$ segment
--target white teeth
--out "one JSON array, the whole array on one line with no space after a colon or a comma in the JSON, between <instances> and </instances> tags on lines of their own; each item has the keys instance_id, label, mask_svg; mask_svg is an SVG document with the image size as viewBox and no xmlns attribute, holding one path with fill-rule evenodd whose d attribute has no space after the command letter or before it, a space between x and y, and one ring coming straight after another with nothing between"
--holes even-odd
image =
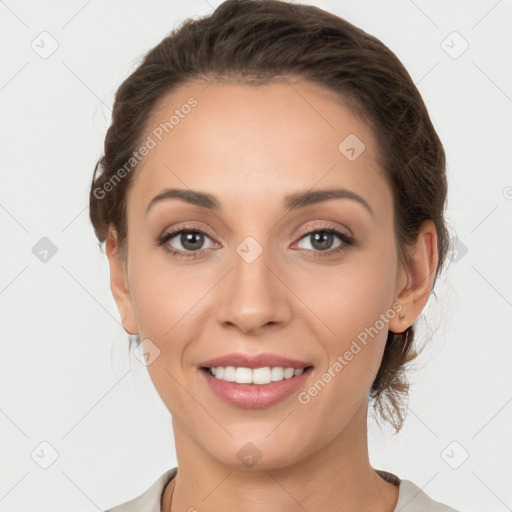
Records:
<instances>
[{"instance_id":1,"label":"white teeth","mask_svg":"<svg viewBox=\"0 0 512 512\"><path fill-rule=\"evenodd\" d=\"M234 382L235 380L235 368L233 367L226 367L225 369L224 367L223 379L230 382Z\"/></svg>"},{"instance_id":2,"label":"white teeth","mask_svg":"<svg viewBox=\"0 0 512 512\"><path fill-rule=\"evenodd\" d=\"M253 374L252 370L248 368L238 367L235 372L235 379L236 383L242 384L243 383L247 384L248 383L252 383L253 375Z\"/></svg>"},{"instance_id":3,"label":"white teeth","mask_svg":"<svg viewBox=\"0 0 512 512\"><path fill-rule=\"evenodd\" d=\"M221 380L243 384L253 384L262 385L284 380L297 376L303 373L304 369L295 369L290 367L286 368L282 367L265 367L252 369L244 367L236 367L231 366L227 367L212 367L211 371L215 377Z\"/></svg>"},{"instance_id":4,"label":"white teeth","mask_svg":"<svg viewBox=\"0 0 512 512\"><path fill-rule=\"evenodd\" d=\"M262 368L253 369L250 373L252 374L251 383L262 385L271 383L272 381L270 368L266 367Z\"/></svg>"}]
</instances>

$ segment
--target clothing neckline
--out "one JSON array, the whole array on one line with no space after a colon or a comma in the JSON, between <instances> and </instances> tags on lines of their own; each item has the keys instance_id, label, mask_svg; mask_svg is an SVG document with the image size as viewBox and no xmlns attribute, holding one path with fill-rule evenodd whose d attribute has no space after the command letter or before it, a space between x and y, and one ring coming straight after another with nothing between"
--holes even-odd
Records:
<instances>
[{"instance_id":1,"label":"clothing neckline","mask_svg":"<svg viewBox=\"0 0 512 512\"><path fill-rule=\"evenodd\" d=\"M164 484L161 491L160 496L160 508L163 512L163 500L164 494L168 485L172 485L171 496L171 501L172 501L178 468L174 467L164 474ZM401 480L398 476L393 473L384 470L374 469L379 476L388 482L400 488Z\"/></svg>"},{"instance_id":2,"label":"clothing neckline","mask_svg":"<svg viewBox=\"0 0 512 512\"><path fill-rule=\"evenodd\" d=\"M385 480L390 483L399 487L401 483L401 479L396 475L390 472L382 470L375 469L376 472Z\"/></svg>"}]
</instances>

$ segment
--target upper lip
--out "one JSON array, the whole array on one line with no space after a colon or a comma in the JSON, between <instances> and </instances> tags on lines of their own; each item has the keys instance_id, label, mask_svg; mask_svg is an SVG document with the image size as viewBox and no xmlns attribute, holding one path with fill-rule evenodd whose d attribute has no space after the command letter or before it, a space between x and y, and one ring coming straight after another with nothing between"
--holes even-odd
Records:
<instances>
[{"instance_id":1,"label":"upper lip","mask_svg":"<svg viewBox=\"0 0 512 512\"><path fill-rule=\"evenodd\" d=\"M274 367L279 367L301 369L311 366L311 363L298 360L269 353L254 354L254 355L238 353L232 353L217 357L201 362L198 366L207 368L218 367L226 367L230 366L251 368Z\"/></svg>"}]
</instances>

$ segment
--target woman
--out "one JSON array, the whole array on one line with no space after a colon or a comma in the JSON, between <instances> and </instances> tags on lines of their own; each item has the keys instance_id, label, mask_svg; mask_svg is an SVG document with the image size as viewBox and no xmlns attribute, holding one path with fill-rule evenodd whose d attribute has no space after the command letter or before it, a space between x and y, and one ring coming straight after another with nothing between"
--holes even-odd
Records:
<instances>
[{"instance_id":1,"label":"woman","mask_svg":"<svg viewBox=\"0 0 512 512\"><path fill-rule=\"evenodd\" d=\"M432 499L412 482L370 466L367 445L368 404L399 431L403 422L402 401L408 390L403 367L417 355L413 347L414 324L428 300L449 248L444 213L447 189L444 151L419 93L398 58L378 40L340 18L318 8L272 0L226 0L208 17L188 21L154 47L117 92L103 156L96 166L90 193L90 217L99 241L105 244L111 272L111 287L125 330L139 340L152 382L172 416L178 467L165 472L144 494L111 511L326 511L454 511Z\"/></svg>"}]
</instances>

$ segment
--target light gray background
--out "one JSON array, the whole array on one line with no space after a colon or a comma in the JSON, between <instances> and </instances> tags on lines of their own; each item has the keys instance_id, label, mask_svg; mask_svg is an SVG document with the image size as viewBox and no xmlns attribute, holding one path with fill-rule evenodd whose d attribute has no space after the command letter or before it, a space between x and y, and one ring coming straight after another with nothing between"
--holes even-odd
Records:
<instances>
[{"instance_id":1,"label":"light gray background","mask_svg":"<svg viewBox=\"0 0 512 512\"><path fill-rule=\"evenodd\" d=\"M1 156L0 216L2 240L0 275L1 341L0 376L0 511L104 510L144 492L162 472L176 464L170 417L140 362L127 354L127 342L109 286L108 262L98 247L88 217L88 189L95 162L101 154L115 90L136 65L140 57L186 17L208 14L221 1L42 1L0 0L0 59ZM512 173L511 169L512 111L512 2L508 1L309 1L313 4L335 13L380 38L399 56L420 89L447 153L449 184L448 219L453 236L459 237L459 251L424 312L423 339L432 331L433 339L411 375L410 409L403 432L394 437L386 427L382 432L370 421L369 444L372 465L413 481L434 498L464 512L512 510L511 440L512 398L511 368L512 344ZM43 263L32 250L44 236L58 248L56 254ZM50 462L53 449L59 456L46 470L40 466ZM55 52L46 58L54 39L59 44ZM470 45L459 57L465 41Z\"/></svg>"}]
</instances>

